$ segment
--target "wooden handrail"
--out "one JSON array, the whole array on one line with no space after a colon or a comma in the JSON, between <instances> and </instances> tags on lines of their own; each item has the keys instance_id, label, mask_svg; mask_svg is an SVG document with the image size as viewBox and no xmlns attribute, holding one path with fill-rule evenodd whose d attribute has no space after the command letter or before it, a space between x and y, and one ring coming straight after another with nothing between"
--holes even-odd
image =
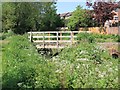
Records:
<instances>
[{"instance_id":1,"label":"wooden handrail","mask_svg":"<svg viewBox=\"0 0 120 90\"><path fill-rule=\"evenodd\" d=\"M61 47L60 48L62 47L58 45L62 43L63 43L67 44L65 43L70 43L71 46L74 42L76 42L78 41L74 39L78 37L76 35L75 37L75 32L77 34L83 32L92 33L89 31L43 31L45 32L41 31L42 32L29 32L27 33L31 35L28 37L32 43L32 41L35 43L40 43L43 45L38 47L48 48L48 46L49 44L54 43L52 44L56 43L56 48L57 48ZM69 35L64 35L65 33ZM49 35L53 34L52 35L52 36ZM48 45L45 44L47 43ZM53 47L52 45L51 47ZM53 36L54 35L56 36ZM53 40L54 39L56 40Z\"/></svg>"}]
</instances>

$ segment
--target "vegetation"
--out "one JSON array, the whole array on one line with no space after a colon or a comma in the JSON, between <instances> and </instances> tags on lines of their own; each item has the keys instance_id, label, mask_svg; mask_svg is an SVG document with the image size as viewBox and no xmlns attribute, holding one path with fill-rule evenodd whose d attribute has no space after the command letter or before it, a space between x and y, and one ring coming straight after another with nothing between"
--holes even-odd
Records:
<instances>
[{"instance_id":1,"label":"vegetation","mask_svg":"<svg viewBox=\"0 0 120 90\"><path fill-rule=\"evenodd\" d=\"M18 35L14 35L6 39L9 40L9 43L3 46L2 51L2 69L3 67L2 78L3 78L2 83L3 88L21 88L19 89L26 88L118 88L118 67L117 69L118 63L118 59L115 59L110 56L107 51L98 46L94 43L92 43L86 42L75 45L75 47L68 47L63 50L59 55L54 57L50 59L47 59L38 54L38 52L36 51L34 46L30 43L26 37L26 35L22 36Z\"/></svg>"},{"instance_id":2,"label":"vegetation","mask_svg":"<svg viewBox=\"0 0 120 90\"><path fill-rule=\"evenodd\" d=\"M63 86L66 87L79 88L77 87L86 88L117 88L118 86L118 81L117 83L118 77L118 72L114 70L118 70L117 65L118 65L118 61L112 58L111 57L106 50L101 50L100 47L95 44L84 43L83 45L82 43L72 48L67 48L60 54L59 58L53 61L57 62L58 66L58 68L57 72L59 72L62 77L63 75L62 79L64 80L63 82ZM114 74L115 76L115 77L113 76ZM112 81L114 82L111 82Z\"/></svg>"},{"instance_id":3,"label":"vegetation","mask_svg":"<svg viewBox=\"0 0 120 90\"><path fill-rule=\"evenodd\" d=\"M75 30L79 28L80 27L87 27L95 24L95 23L92 19L90 15L87 13L90 12L84 9L80 6L77 6L76 9L72 14L72 15L68 21L68 24L67 25L70 30Z\"/></svg>"},{"instance_id":4,"label":"vegetation","mask_svg":"<svg viewBox=\"0 0 120 90\"><path fill-rule=\"evenodd\" d=\"M60 27L58 26L61 25L62 22L60 18L57 14L56 11L55 2L49 2L45 3L43 2L35 3L37 2L33 2L25 3L27 2L11 3L6 2L1 6L3 6L2 9L3 7L2 14L2 21L3 25L2 30L4 32L8 32L6 31L11 30L18 34L25 34L23 33L33 30L31 31L37 30L35 31L46 30L56 30L56 27Z\"/></svg>"},{"instance_id":5,"label":"vegetation","mask_svg":"<svg viewBox=\"0 0 120 90\"><path fill-rule=\"evenodd\" d=\"M115 0L111 0L114 2L112 2L108 0L106 2L103 0L100 1L96 0L92 6L92 3L91 2L87 2L87 6L91 7L90 6L93 8L94 14L93 12L94 19L98 22L99 22L100 25L104 26L105 22L108 20L112 20L114 15L116 14L113 12L112 11L116 9L117 7L118 9L118 4L114 3Z\"/></svg>"},{"instance_id":6,"label":"vegetation","mask_svg":"<svg viewBox=\"0 0 120 90\"><path fill-rule=\"evenodd\" d=\"M118 35L110 35L102 34L88 33L81 33L77 35L77 40L79 40L79 42L86 42L86 41L91 43L95 43L106 42L119 42L119 38L120 36Z\"/></svg>"},{"instance_id":7,"label":"vegetation","mask_svg":"<svg viewBox=\"0 0 120 90\"><path fill-rule=\"evenodd\" d=\"M18 89L22 90L26 88L32 88L30 89L41 88L67 88L71 89L72 88L111 88L119 89L118 72L118 58L114 58L109 54L108 50L103 48L96 43L105 42L120 42L120 35L106 35L102 34L84 33L76 34L78 42L72 45L75 47L68 46L59 52L55 55L48 57L44 55L40 55L34 44L28 41L28 35L25 33L31 30L33 31L50 30L55 30L62 22L60 18L56 13L55 2L51 2L45 3L41 2L37 3L35 2L27 3L23 2L15 3L3 3L2 18L3 27L2 28L2 34L0 34L0 39L3 44L1 48L0 57L2 57L2 62L0 62L0 67L2 67L0 78L2 77L2 88ZM69 19L68 26L70 30L74 30L80 27L87 27L92 23L91 18L87 13L82 7L78 6L74 12L71 18ZM69 38L63 38L63 40L67 40ZM63 34L66 36L69 34Z\"/></svg>"}]
</instances>

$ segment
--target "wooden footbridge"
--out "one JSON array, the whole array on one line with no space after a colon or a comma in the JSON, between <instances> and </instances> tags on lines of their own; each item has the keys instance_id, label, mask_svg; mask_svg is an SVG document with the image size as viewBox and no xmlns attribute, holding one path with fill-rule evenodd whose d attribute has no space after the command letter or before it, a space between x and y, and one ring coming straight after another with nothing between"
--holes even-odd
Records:
<instances>
[{"instance_id":1,"label":"wooden footbridge","mask_svg":"<svg viewBox=\"0 0 120 90\"><path fill-rule=\"evenodd\" d=\"M76 44L77 40L77 34L83 32L92 33L89 31L42 31L40 32L28 32L29 36L29 38L28 36L29 40L35 44L37 49L45 49L43 48L52 49L52 48L59 49L64 48L68 46L73 46L75 42ZM102 47L108 49L111 55L115 54L119 56L117 57L120 57L120 52L118 51L118 47L116 47L120 45L120 43L97 43L100 44L100 45L105 47ZM115 47L115 48L112 47L116 46Z\"/></svg>"},{"instance_id":2,"label":"wooden footbridge","mask_svg":"<svg viewBox=\"0 0 120 90\"><path fill-rule=\"evenodd\" d=\"M83 32L91 33L89 32L91 31L42 31L40 32L28 32L29 36L29 40L34 43L35 43L37 48L57 48L55 49L63 48L67 46L74 45L72 44L77 42L77 34Z\"/></svg>"}]
</instances>

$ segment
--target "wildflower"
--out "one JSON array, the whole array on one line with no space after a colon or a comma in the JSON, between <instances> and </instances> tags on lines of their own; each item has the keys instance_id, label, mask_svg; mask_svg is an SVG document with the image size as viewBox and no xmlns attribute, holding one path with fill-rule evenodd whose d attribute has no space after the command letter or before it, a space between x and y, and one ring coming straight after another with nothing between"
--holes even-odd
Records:
<instances>
[{"instance_id":1,"label":"wildflower","mask_svg":"<svg viewBox=\"0 0 120 90\"><path fill-rule=\"evenodd\" d=\"M31 56L31 54L28 54L28 56Z\"/></svg>"},{"instance_id":2,"label":"wildflower","mask_svg":"<svg viewBox=\"0 0 120 90\"><path fill-rule=\"evenodd\" d=\"M81 67L79 66L78 64L77 69Z\"/></svg>"},{"instance_id":3,"label":"wildflower","mask_svg":"<svg viewBox=\"0 0 120 90\"><path fill-rule=\"evenodd\" d=\"M103 74L99 74L99 78L100 76L101 78L105 76Z\"/></svg>"},{"instance_id":4,"label":"wildflower","mask_svg":"<svg viewBox=\"0 0 120 90\"><path fill-rule=\"evenodd\" d=\"M109 68L108 71L111 72L114 70L111 68Z\"/></svg>"},{"instance_id":5,"label":"wildflower","mask_svg":"<svg viewBox=\"0 0 120 90\"><path fill-rule=\"evenodd\" d=\"M97 68L95 68L95 71L99 71L99 69Z\"/></svg>"},{"instance_id":6,"label":"wildflower","mask_svg":"<svg viewBox=\"0 0 120 90\"><path fill-rule=\"evenodd\" d=\"M54 71L57 73L61 73L63 71L59 70Z\"/></svg>"}]
</instances>

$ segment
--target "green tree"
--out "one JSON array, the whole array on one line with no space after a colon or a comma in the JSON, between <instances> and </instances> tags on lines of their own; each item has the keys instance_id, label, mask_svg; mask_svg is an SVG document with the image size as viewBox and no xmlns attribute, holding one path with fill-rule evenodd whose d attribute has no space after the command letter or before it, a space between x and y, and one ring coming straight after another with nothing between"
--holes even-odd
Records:
<instances>
[{"instance_id":1,"label":"green tree","mask_svg":"<svg viewBox=\"0 0 120 90\"><path fill-rule=\"evenodd\" d=\"M15 10L14 5L13 3L3 3L2 6L2 31L5 32L8 30L12 29L14 27L15 23L14 22L15 18L16 18L14 14L15 14Z\"/></svg>"},{"instance_id":2,"label":"green tree","mask_svg":"<svg viewBox=\"0 0 120 90\"><path fill-rule=\"evenodd\" d=\"M55 2L48 2L43 4L45 5L43 6L44 10L44 15L42 19L44 19L42 21L44 24L44 26L40 29L45 30L56 30L56 27L59 27L61 24L62 23L59 16L57 15L56 10Z\"/></svg>"},{"instance_id":3,"label":"green tree","mask_svg":"<svg viewBox=\"0 0 120 90\"><path fill-rule=\"evenodd\" d=\"M31 3L25 3L21 2L23 3L15 3L15 14L16 18L15 23L16 23L14 27L14 32L17 33L22 34L26 32L31 30L32 28L33 30L34 24L34 20L33 16L34 18L33 13L33 9Z\"/></svg>"},{"instance_id":4,"label":"green tree","mask_svg":"<svg viewBox=\"0 0 120 90\"><path fill-rule=\"evenodd\" d=\"M83 8L81 6L77 6L76 9L72 14L72 16L71 16L67 25L70 30L74 30L79 28L80 27L86 27L90 25L90 21L89 23L90 17L87 13L85 9L81 9Z\"/></svg>"},{"instance_id":5,"label":"green tree","mask_svg":"<svg viewBox=\"0 0 120 90\"><path fill-rule=\"evenodd\" d=\"M30 30L34 31L33 30L37 31L46 30L55 30L56 28L56 27L60 26L61 19L59 17L56 12L56 9L55 2L28 2L30 3L22 2L17 2L15 3L7 3L3 4L3 28L4 32L6 29L6 31L10 29L14 31L15 33L20 34L25 34L23 33L30 31Z\"/></svg>"}]
</instances>

